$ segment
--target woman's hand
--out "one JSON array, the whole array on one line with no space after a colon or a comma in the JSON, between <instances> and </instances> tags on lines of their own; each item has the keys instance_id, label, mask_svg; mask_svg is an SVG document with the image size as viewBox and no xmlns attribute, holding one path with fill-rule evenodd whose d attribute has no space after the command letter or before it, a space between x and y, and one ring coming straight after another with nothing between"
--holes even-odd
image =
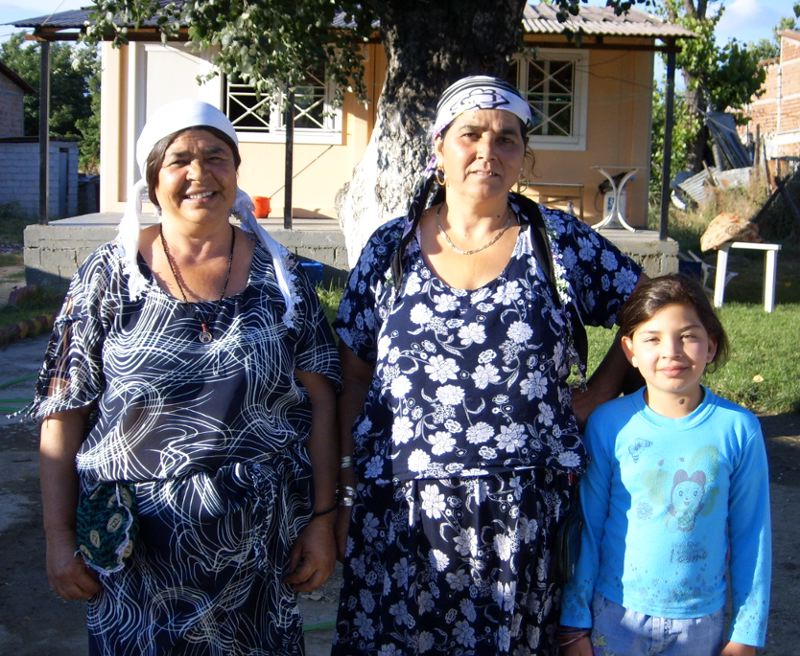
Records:
<instances>
[{"instance_id":1,"label":"woman's hand","mask_svg":"<svg viewBox=\"0 0 800 656\"><path fill-rule=\"evenodd\" d=\"M76 543L74 531L66 530L48 532L46 536L46 554L47 574L50 586L56 595L66 600L87 600L101 591L102 587L96 574L87 567L80 556L75 554Z\"/></svg>"},{"instance_id":2,"label":"woman's hand","mask_svg":"<svg viewBox=\"0 0 800 656\"><path fill-rule=\"evenodd\" d=\"M335 565L336 549L333 529L336 511L326 512L336 505L336 488L338 453L336 437L332 432L336 422L335 393L331 381L321 374L297 370L294 374L307 391L311 401L312 419L311 434L308 441L308 449L313 471L314 501L316 511L323 514L314 515L291 549L285 582L299 592L309 592L323 584L330 576Z\"/></svg>"},{"instance_id":3,"label":"woman's hand","mask_svg":"<svg viewBox=\"0 0 800 656\"><path fill-rule=\"evenodd\" d=\"M755 656L756 650L754 647L734 642L728 642L723 648L719 656Z\"/></svg>"},{"instance_id":4,"label":"woman's hand","mask_svg":"<svg viewBox=\"0 0 800 656\"><path fill-rule=\"evenodd\" d=\"M310 592L321 586L330 576L334 570L336 559L336 547L333 528L335 513L330 513L313 518L310 523L303 531L291 549L287 575L284 579L285 583L289 585L297 592Z\"/></svg>"},{"instance_id":5,"label":"woman's hand","mask_svg":"<svg viewBox=\"0 0 800 656\"><path fill-rule=\"evenodd\" d=\"M85 600L102 591L98 577L85 564L80 557L76 555L75 514L78 502L78 477L75 467L75 457L86 433L86 423L90 408L80 408L53 414L47 417L42 424L40 447L40 478L42 497L43 516L47 548L46 553L47 575L53 591L59 596L68 600Z\"/></svg>"}]
</instances>

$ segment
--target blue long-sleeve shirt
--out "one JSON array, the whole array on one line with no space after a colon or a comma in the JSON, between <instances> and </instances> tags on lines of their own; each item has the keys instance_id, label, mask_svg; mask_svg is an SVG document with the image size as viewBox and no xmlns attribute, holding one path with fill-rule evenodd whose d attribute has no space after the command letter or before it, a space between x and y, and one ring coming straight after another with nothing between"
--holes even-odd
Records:
<instances>
[{"instance_id":1,"label":"blue long-sleeve shirt","mask_svg":"<svg viewBox=\"0 0 800 656\"><path fill-rule=\"evenodd\" d=\"M594 591L625 607L652 616L675 618L696 618L715 612L725 605L726 569L730 567L733 607L730 640L761 647L766 635L771 569L771 539L768 474L763 436L756 416L704 388L704 400L690 415L675 420L658 415L645 404L643 390L600 406L589 419L585 437L591 461L580 487L585 522L582 537L581 551L574 577L565 590L561 624L586 628L592 625L590 606Z\"/></svg>"}]
</instances>

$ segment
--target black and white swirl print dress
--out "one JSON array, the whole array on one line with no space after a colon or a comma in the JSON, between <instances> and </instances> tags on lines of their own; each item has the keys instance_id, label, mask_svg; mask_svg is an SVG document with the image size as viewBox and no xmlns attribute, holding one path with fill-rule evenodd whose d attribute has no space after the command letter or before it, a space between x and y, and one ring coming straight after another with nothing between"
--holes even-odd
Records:
<instances>
[{"instance_id":1,"label":"black and white swirl print dress","mask_svg":"<svg viewBox=\"0 0 800 656\"><path fill-rule=\"evenodd\" d=\"M83 495L99 481L125 481L135 484L141 532L131 559L121 572L102 576L103 591L89 602L87 618L91 654L122 656L170 654L287 655L303 654L301 621L293 592L282 581L289 550L311 515L312 493L311 467L305 444L312 428L309 396L293 375L296 369L323 374L339 386L340 370L331 333L310 283L296 265L291 268L296 296L295 320L290 328L283 321L285 307L269 253L256 243L248 284L242 293L222 299L211 328L214 338L209 344L199 342L199 316L212 316L215 303L182 303L163 291L140 259L148 284L141 299L130 301L118 243L112 242L95 250L75 275L52 333L31 413L37 417L94 404L97 409L75 461Z\"/></svg>"}]
</instances>

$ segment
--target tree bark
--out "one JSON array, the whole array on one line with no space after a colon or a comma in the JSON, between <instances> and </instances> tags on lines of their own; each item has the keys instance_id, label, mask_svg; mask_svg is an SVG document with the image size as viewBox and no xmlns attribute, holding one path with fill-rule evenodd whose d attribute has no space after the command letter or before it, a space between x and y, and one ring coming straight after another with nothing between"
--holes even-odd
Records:
<instances>
[{"instance_id":1,"label":"tree bark","mask_svg":"<svg viewBox=\"0 0 800 656\"><path fill-rule=\"evenodd\" d=\"M388 62L385 82L378 103L376 122L368 146L349 183L344 186L337 198L337 211L346 242L349 262L352 267L372 231L384 222L405 212L416 184L431 153L430 125L434 117L436 101L447 86L464 75L474 74L507 75L511 57L521 45L521 23L525 0L500 0L490 3L479 0L447 0L439 3L428 0L372 0L371 5L380 18L381 36Z\"/></svg>"}]
</instances>

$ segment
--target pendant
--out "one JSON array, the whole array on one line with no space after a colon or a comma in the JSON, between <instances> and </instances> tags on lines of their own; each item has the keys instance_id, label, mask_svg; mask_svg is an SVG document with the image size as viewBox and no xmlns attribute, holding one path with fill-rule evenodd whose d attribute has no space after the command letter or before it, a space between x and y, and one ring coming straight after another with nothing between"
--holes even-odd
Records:
<instances>
[{"instance_id":1,"label":"pendant","mask_svg":"<svg viewBox=\"0 0 800 656\"><path fill-rule=\"evenodd\" d=\"M207 327L205 322L201 322L201 331L198 337L199 341L204 344L208 344L213 340L213 336Z\"/></svg>"}]
</instances>

